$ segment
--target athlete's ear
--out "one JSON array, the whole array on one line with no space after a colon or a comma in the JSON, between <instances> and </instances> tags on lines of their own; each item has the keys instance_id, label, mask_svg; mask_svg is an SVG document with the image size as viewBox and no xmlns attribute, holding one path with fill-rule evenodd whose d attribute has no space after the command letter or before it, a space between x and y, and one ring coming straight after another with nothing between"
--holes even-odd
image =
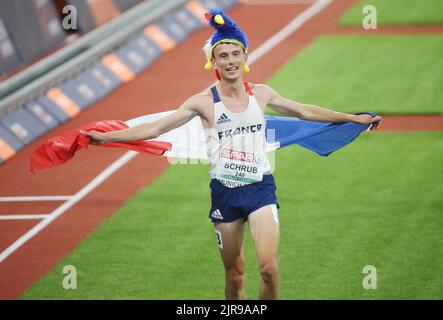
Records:
<instances>
[{"instance_id":1,"label":"athlete's ear","mask_svg":"<svg viewBox=\"0 0 443 320\"><path fill-rule=\"evenodd\" d=\"M247 64L248 60L248 52L247 51L243 51L244 53L244 64Z\"/></svg>"},{"instance_id":2,"label":"athlete's ear","mask_svg":"<svg viewBox=\"0 0 443 320\"><path fill-rule=\"evenodd\" d=\"M215 75L216 79L219 81L221 81L221 78L220 73L218 69L218 67L215 61L215 57L213 56L211 60L212 65Z\"/></svg>"},{"instance_id":3,"label":"athlete's ear","mask_svg":"<svg viewBox=\"0 0 443 320\"><path fill-rule=\"evenodd\" d=\"M250 69L247 63L248 57L247 51L244 51L244 60L243 71L246 73L250 72Z\"/></svg>"}]
</instances>

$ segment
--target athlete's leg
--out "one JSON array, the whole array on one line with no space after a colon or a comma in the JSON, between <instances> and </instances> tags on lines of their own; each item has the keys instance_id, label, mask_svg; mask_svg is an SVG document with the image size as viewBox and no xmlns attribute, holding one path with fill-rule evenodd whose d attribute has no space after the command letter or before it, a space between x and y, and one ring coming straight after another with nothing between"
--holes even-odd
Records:
<instances>
[{"instance_id":1,"label":"athlete's leg","mask_svg":"<svg viewBox=\"0 0 443 320\"><path fill-rule=\"evenodd\" d=\"M240 219L227 223L215 223L214 226L217 233L221 255L225 270L225 293L226 299L246 299L243 286L244 282L244 261L243 246L244 224L244 220Z\"/></svg>"},{"instance_id":2,"label":"athlete's leg","mask_svg":"<svg viewBox=\"0 0 443 320\"><path fill-rule=\"evenodd\" d=\"M276 205L268 205L251 213L248 217L248 221L250 230L255 247L260 270L261 278L259 297L259 299L278 299L279 295L280 283L277 260L279 243L279 230L278 215Z\"/></svg>"}]
</instances>

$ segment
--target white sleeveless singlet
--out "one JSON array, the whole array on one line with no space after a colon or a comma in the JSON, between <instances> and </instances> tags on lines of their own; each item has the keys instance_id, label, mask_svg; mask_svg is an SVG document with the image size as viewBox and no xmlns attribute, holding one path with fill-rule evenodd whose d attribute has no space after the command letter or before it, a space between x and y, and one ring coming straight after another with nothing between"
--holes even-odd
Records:
<instances>
[{"instance_id":1,"label":"white sleeveless singlet","mask_svg":"<svg viewBox=\"0 0 443 320\"><path fill-rule=\"evenodd\" d=\"M263 174L269 174L270 166L266 151L266 121L263 113L247 82L243 83L249 95L249 102L248 107L244 112L238 113L229 111L221 100L215 86L211 88L214 103L215 111L213 126L211 130L206 130L206 140L208 157L211 164L210 171L211 178L219 181L225 186L231 188L239 187L263 180Z\"/></svg>"}]
</instances>

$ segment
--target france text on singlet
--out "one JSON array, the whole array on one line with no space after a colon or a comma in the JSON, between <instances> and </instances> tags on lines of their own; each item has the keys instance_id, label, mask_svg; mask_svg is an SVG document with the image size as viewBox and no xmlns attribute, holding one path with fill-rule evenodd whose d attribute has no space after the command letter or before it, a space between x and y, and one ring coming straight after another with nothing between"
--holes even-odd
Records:
<instances>
[{"instance_id":1,"label":"france text on singlet","mask_svg":"<svg viewBox=\"0 0 443 320\"><path fill-rule=\"evenodd\" d=\"M208 155L211 164L210 171L211 178L219 180L226 187L233 188L242 186L263 180L263 175L269 172L270 166L266 151L266 122L263 113L247 83L245 81L245 86L249 94L249 102L248 107L244 112L238 113L230 112L224 105L220 98L215 86L211 88L214 102L215 112L214 123L212 129L206 136Z\"/></svg>"}]
</instances>

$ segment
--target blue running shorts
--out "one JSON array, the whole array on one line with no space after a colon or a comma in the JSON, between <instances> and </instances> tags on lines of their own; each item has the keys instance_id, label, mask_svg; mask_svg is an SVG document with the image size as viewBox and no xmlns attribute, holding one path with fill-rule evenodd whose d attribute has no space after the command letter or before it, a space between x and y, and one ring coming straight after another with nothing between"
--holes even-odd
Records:
<instances>
[{"instance_id":1,"label":"blue running shorts","mask_svg":"<svg viewBox=\"0 0 443 320\"><path fill-rule=\"evenodd\" d=\"M210 183L211 197L212 204L209 216L212 222L231 222L240 219L247 220L249 214L267 205L276 204L278 209L279 207L276 196L276 187L274 177L270 174L264 175L262 181L239 187L233 188L226 187L216 179L212 179Z\"/></svg>"}]
</instances>

